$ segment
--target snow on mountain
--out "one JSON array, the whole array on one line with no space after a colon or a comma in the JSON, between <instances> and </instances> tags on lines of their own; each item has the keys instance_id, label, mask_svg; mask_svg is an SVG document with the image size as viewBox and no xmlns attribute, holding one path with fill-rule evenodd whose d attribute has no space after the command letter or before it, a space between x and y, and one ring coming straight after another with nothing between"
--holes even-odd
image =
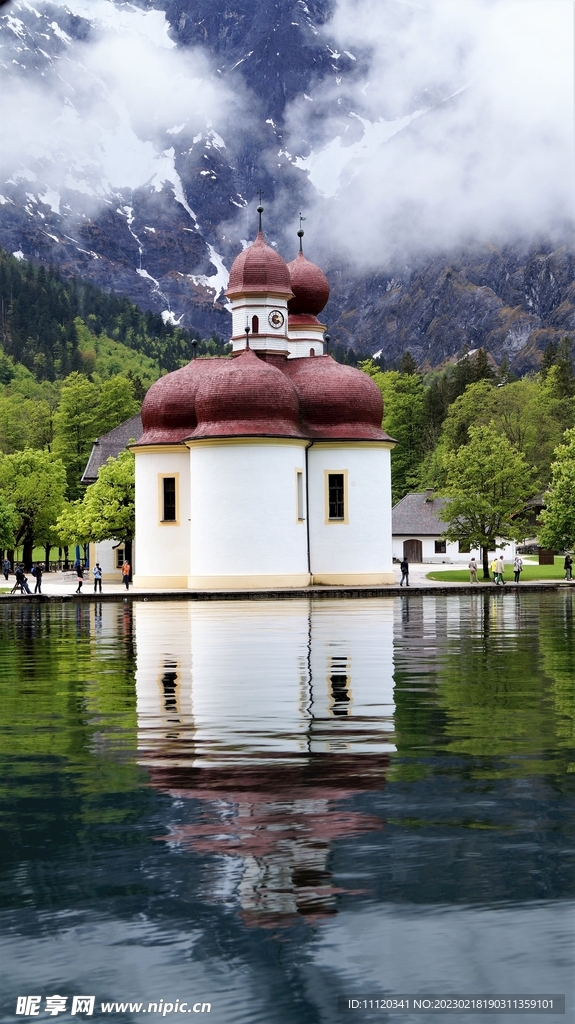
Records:
<instances>
[{"instance_id":1,"label":"snow on mountain","mask_svg":"<svg viewBox=\"0 0 575 1024\"><path fill-rule=\"evenodd\" d=\"M433 0L423 7L384 0L108 0L15 0L0 9L0 89L2 93L0 172L0 245L24 259L45 261L122 293L173 322L226 336L229 328L224 292L232 259L254 234L258 189L263 188L266 235L288 259L296 255L297 212L306 212L306 253L329 267L333 288L327 314L333 339L394 359L406 348L433 364L472 341L521 361L528 350L533 363L547 338L575 328L571 297L571 255L550 243L535 251L523 237L515 248L512 227L503 242L488 238L481 253L471 244L467 261L459 243L464 234L471 241L498 208L512 210L535 177L547 182L550 162L558 166L560 118L549 115L551 69L529 93L533 127L502 116L496 92L511 88L500 70L508 64L506 41L515 37L496 18L512 1L469 0L463 22L456 3ZM483 67L490 67L490 92L479 89ZM540 123L548 126L545 146L538 144ZM486 47L484 22L496 42ZM468 21L481 40L477 46L469 34ZM447 238L457 239L451 250L441 243ZM508 139L518 157L508 159Z\"/></svg>"}]
</instances>

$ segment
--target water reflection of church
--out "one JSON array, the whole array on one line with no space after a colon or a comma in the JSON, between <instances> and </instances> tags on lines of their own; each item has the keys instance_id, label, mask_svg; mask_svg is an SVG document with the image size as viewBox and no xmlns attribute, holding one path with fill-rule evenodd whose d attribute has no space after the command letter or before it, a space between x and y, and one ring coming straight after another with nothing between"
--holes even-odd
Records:
<instances>
[{"instance_id":1,"label":"water reflection of church","mask_svg":"<svg viewBox=\"0 0 575 1024\"><path fill-rule=\"evenodd\" d=\"M354 795L383 787L393 745L393 603L384 601L339 602L300 600L282 602L194 603L170 604L167 616L153 602L134 605L137 666L138 749L141 763L148 768L152 785L173 797L166 840L176 848L214 854L209 899L238 901L247 922L270 925L295 913L312 916L334 913L337 892L328 866L332 841L382 828L382 820L348 805Z\"/></svg>"}]
</instances>

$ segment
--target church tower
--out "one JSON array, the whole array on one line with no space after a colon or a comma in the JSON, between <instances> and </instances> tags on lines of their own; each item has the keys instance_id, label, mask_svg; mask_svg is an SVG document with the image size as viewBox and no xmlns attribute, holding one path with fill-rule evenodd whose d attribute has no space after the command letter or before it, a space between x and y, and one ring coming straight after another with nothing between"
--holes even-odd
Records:
<instances>
[{"instance_id":1,"label":"church tower","mask_svg":"<svg viewBox=\"0 0 575 1024\"><path fill-rule=\"evenodd\" d=\"M236 258L232 267L226 296L231 300L232 312L232 350L234 354L244 350L247 344L254 351L264 355L287 356L289 352L288 343L288 302L293 296L287 266L278 252L266 243L262 230L262 217L263 207L258 205L259 229L255 241Z\"/></svg>"},{"instance_id":2,"label":"church tower","mask_svg":"<svg viewBox=\"0 0 575 1024\"><path fill-rule=\"evenodd\" d=\"M327 327L319 321L318 316L324 308L328 300L330 292L328 280L321 269L306 258L303 252L303 241L304 232L300 225L298 233L300 241L298 257L287 264L293 296L288 302L289 353L291 358L324 355L323 335Z\"/></svg>"}]
</instances>

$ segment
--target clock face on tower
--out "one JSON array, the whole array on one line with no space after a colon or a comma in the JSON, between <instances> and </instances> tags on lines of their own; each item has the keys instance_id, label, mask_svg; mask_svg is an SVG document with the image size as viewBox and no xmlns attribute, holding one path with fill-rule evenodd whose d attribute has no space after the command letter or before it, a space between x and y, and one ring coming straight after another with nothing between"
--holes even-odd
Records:
<instances>
[{"instance_id":1,"label":"clock face on tower","mask_svg":"<svg viewBox=\"0 0 575 1024\"><path fill-rule=\"evenodd\" d=\"M268 319L269 325L274 329L279 329L283 326L284 322L284 316L282 312L278 310L272 310L269 314Z\"/></svg>"}]
</instances>

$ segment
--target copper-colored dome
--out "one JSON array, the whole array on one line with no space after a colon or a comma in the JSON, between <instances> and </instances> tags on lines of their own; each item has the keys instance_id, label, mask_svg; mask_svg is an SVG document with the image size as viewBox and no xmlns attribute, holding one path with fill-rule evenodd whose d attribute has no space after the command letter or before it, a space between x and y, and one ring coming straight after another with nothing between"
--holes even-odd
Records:
<instances>
[{"instance_id":1,"label":"copper-colored dome","mask_svg":"<svg viewBox=\"0 0 575 1024\"><path fill-rule=\"evenodd\" d=\"M296 259L287 264L291 286L294 297L288 303L288 310L290 314L310 314L317 316L324 308L328 300L330 292L328 280L320 268L305 257L301 250Z\"/></svg>"},{"instance_id":2,"label":"copper-colored dome","mask_svg":"<svg viewBox=\"0 0 575 1024\"><path fill-rule=\"evenodd\" d=\"M231 297L243 294L269 292L289 298L292 294L290 278L286 264L278 252L266 243L263 235L260 230L253 244L241 252L236 258L232 266L226 296Z\"/></svg>"},{"instance_id":3,"label":"copper-colored dome","mask_svg":"<svg viewBox=\"0 0 575 1024\"><path fill-rule=\"evenodd\" d=\"M235 358L228 360L219 360L216 371L205 378L198 388L196 396L197 427L193 433L192 439L217 436L300 436L298 396L293 384L281 370L257 357L253 351L247 349Z\"/></svg>"},{"instance_id":4,"label":"copper-colored dome","mask_svg":"<svg viewBox=\"0 0 575 1024\"><path fill-rule=\"evenodd\" d=\"M139 443L145 444L178 442L190 435L197 425L195 409L195 397L201 379L213 373L220 359L196 359L183 367L160 378L154 383L145 396L141 414L144 433Z\"/></svg>"},{"instance_id":5,"label":"copper-colored dome","mask_svg":"<svg viewBox=\"0 0 575 1024\"><path fill-rule=\"evenodd\" d=\"M286 370L294 384L298 394L304 433L310 437L375 440L388 440L388 436L381 428L383 413L383 401L378 387L366 374L354 368L341 365L328 356L301 358L286 361Z\"/></svg>"}]
</instances>

